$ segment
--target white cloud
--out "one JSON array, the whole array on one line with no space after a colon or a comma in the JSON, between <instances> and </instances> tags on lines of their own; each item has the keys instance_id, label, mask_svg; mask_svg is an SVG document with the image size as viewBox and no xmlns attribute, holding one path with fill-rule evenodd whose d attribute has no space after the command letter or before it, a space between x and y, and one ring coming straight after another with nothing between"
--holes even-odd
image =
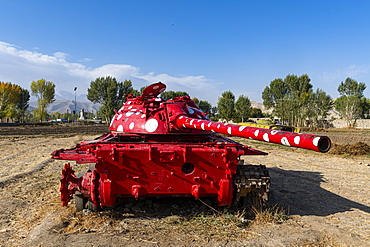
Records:
<instances>
[{"instance_id":1,"label":"white cloud","mask_svg":"<svg viewBox=\"0 0 370 247\"><path fill-rule=\"evenodd\" d=\"M82 63L86 62L90 62L94 60L90 58L83 58L77 61Z\"/></svg>"},{"instance_id":2,"label":"white cloud","mask_svg":"<svg viewBox=\"0 0 370 247\"><path fill-rule=\"evenodd\" d=\"M343 74L346 75L346 79L348 77L355 79L357 78L355 77L362 77L364 75L369 73L370 66L363 66L351 65L344 69ZM345 79L344 77L343 82Z\"/></svg>"},{"instance_id":3,"label":"white cloud","mask_svg":"<svg viewBox=\"0 0 370 247\"><path fill-rule=\"evenodd\" d=\"M72 91L75 86L77 86L80 94L86 93L90 82L98 77L111 76L116 78L120 81L126 80L131 80L137 89L145 85L160 81L167 85L167 90L182 91L186 91L192 96L209 101L214 105L220 92L216 87L216 83L203 76L181 76L177 77L166 74L156 74L153 72L146 74L141 73L139 68L132 65L122 64L109 64L101 66L97 68L88 68L84 65L80 63L74 63L67 61L68 54L61 52L57 52L52 55L46 55L36 51L24 50L15 45L0 41L0 81L12 82L25 88L29 88L30 82L36 80L43 78L56 84L57 91ZM91 59L83 59L79 61L91 61Z\"/></svg>"}]
</instances>

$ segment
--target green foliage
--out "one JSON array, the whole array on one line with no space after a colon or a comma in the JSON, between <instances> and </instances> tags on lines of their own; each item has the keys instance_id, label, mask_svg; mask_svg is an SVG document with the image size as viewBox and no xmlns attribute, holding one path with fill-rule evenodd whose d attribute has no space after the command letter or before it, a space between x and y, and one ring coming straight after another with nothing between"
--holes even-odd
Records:
<instances>
[{"instance_id":1,"label":"green foliage","mask_svg":"<svg viewBox=\"0 0 370 247\"><path fill-rule=\"evenodd\" d=\"M234 94L230 91L227 91L223 92L221 97L218 98L218 105L217 103L218 114L219 118L224 119L228 121L232 120L235 116L234 105L235 98Z\"/></svg>"},{"instance_id":2,"label":"green foliage","mask_svg":"<svg viewBox=\"0 0 370 247\"><path fill-rule=\"evenodd\" d=\"M108 76L104 77L97 78L93 81L90 82L90 86L88 90L87 98L92 102L101 104L100 112L103 117L109 122L114 114L114 110L121 108L122 104L127 99L123 96L128 94L139 95L138 91L133 89L131 80L126 80L123 82L119 82L113 77Z\"/></svg>"},{"instance_id":3,"label":"green foliage","mask_svg":"<svg viewBox=\"0 0 370 247\"><path fill-rule=\"evenodd\" d=\"M356 123L357 119L361 118L366 116L370 108L368 100L363 96L363 92L366 88L365 83L360 82L360 83L355 80L350 78L346 78L344 82L342 81L338 87L338 91L341 96L334 101L335 108L340 114L341 118L346 120L348 126L354 127Z\"/></svg>"},{"instance_id":4,"label":"green foliage","mask_svg":"<svg viewBox=\"0 0 370 247\"><path fill-rule=\"evenodd\" d=\"M251 111L251 116L249 117L254 118L260 118L264 117L264 114L263 114L261 109L257 108L253 108L252 106Z\"/></svg>"},{"instance_id":5,"label":"green foliage","mask_svg":"<svg viewBox=\"0 0 370 247\"><path fill-rule=\"evenodd\" d=\"M17 85L15 85L9 82L8 83L2 82L0 82L0 119L7 118L14 118L16 114L16 104L18 103L19 97L22 91L21 87Z\"/></svg>"},{"instance_id":6,"label":"green foliage","mask_svg":"<svg viewBox=\"0 0 370 247\"><path fill-rule=\"evenodd\" d=\"M234 109L235 107L235 112L234 121L237 122L243 122L247 120L251 115L252 108L251 107L251 103L248 97L244 96L245 95L240 95L235 103Z\"/></svg>"},{"instance_id":7,"label":"green foliage","mask_svg":"<svg viewBox=\"0 0 370 247\"><path fill-rule=\"evenodd\" d=\"M47 115L46 108L49 104L55 101L55 87L54 83L45 80L45 79L41 79L37 81L32 81L31 84L30 88L31 88L32 95L37 97L38 107L35 111L36 117L41 121L45 120L47 119Z\"/></svg>"},{"instance_id":8,"label":"green foliage","mask_svg":"<svg viewBox=\"0 0 370 247\"><path fill-rule=\"evenodd\" d=\"M287 75L284 80L279 78L271 81L270 85L265 88L262 94L263 102L264 106L268 109L273 108L273 115L279 117L283 123L295 126L304 126L306 119L316 113L316 122L325 117L330 109L331 107L331 98L324 91L320 90L313 92L309 77L306 73L300 76L294 75ZM318 107L321 109L314 109Z\"/></svg>"},{"instance_id":9,"label":"green foliage","mask_svg":"<svg viewBox=\"0 0 370 247\"><path fill-rule=\"evenodd\" d=\"M364 98L362 98L362 108L363 112L362 114L364 118L369 119L370 117L370 99Z\"/></svg>"},{"instance_id":10,"label":"green foliage","mask_svg":"<svg viewBox=\"0 0 370 247\"><path fill-rule=\"evenodd\" d=\"M24 117L27 110L29 106L30 95L28 90L23 88L22 87L21 92L19 96L19 99L16 105L17 113L16 117L22 121L20 122L24 122Z\"/></svg>"},{"instance_id":11,"label":"green foliage","mask_svg":"<svg viewBox=\"0 0 370 247\"><path fill-rule=\"evenodd\" d=\"M211 103L207 102L209 101L200 100L198 104L198 107L205 113L211 113L212 106Z\"/></svg>"},{"instance_id":12,"label":"green foliage","mask_svg":"<svg viewBox=\"0 0 370 247\"><path fill-rule=\"evenodd\" d=\"M176 97L184 96L188 96L190 95L186 92L182 91L166 91L162 93L161 92L161 97L166 100L172 99Z\"/></svg>"},{"instance_id":13,"label":"green foliage","mask_svg":"<svg viewBox=\"0 0 370 247\"><path fill-rule=\"evenodd\" d=\"M307 106L308 114L307 114L309 118L313 120L313 127L323 127L319 124L326 118L327 118L329 110L333 109L333 103L332 98L328 95L322 90L317 88L316 92L315 92L311 94L309 99L309 103Z\"/></svg>"},{"instance_id":14,"label":"green foliage","mask_svg":"<svg viewBox=\"0 0 370 247\"><path fill-rule=\"evenodd\" d=\"M363 97L363 93L366 88L366 84L361 82L359 83L354 79L347 77L344 82L342 81L338 87L338 89L337 89L340 94L340 95L351 96L357 96L361 98Z\"/></svg>"}]
</instances>

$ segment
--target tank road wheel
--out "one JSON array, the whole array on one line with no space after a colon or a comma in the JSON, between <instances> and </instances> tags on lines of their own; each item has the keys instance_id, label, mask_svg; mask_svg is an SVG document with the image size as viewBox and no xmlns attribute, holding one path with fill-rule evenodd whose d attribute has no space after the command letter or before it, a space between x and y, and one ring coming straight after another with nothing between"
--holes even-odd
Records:
<instances>
[{"instance_id":1,"label":"tank road wheel","mask_svg":"<svg viewBox=\"0 0 370 247\"><path fill-rule=\"evenodd\" d=\"M269 173L267 169L264 165L238 165L236 174L234 176L234 183L236 187L236 191L234 201L234 207L241 208L245 208L254 205L256 206L265 204L269 198L270 178Z\"/></svg>"}]
</instances>

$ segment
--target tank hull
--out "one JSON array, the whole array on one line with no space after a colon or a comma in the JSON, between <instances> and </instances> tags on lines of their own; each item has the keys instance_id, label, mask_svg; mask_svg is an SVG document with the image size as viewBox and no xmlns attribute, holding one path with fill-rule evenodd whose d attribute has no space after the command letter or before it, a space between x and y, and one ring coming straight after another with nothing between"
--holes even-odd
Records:
<instances>
[{"instance_id":1,"label":"tank hull","mask_svg":"<svg viewBox=\"0 0 370 247\"><path fill-rule=\"evenodd\" d=\"M61 199L66 206L71 199L76 190L95 204L94 205L101 208L114 206L118 197L169 197L193 197L197 199L201 197L214 197L219 206L229 206L233 204L237 191L237 183L235 177L238 167L242 165L241 156L247 154L263 155L264 153L239 144L219 135L184 136L180 135L171 140L163 141L158 141L158 137L121 135L106 135L97 140L79 144L76 148L67 150L58 150L53 153L53 159L73 160L77 163L91 163L95 165L81 177L77 177L70 164L66 164L62 173L61 186ZM137 140L123 142L119 138Z\"/></svg>"}]
</instances>

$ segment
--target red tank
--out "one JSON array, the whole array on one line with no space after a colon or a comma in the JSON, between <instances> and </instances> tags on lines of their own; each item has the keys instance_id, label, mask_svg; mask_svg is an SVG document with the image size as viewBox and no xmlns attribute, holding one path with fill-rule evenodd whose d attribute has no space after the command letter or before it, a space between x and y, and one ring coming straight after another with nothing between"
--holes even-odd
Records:
<instances>
[{"instance_id":1,"label":"red tank","mask_svg":"<svg viewBox=\"0 0 370 247\"><path fill-rule=\"evenodd\" d=\"M86 208L93 210L101 208L114 206L118 197L183 197L211 197L215 198L219 206L228 206L241 204L248 195L256 195L262 199L267 200L270 183L270 177L265 165L245 165L240 156L247 155L266 155L268 154L238 143L218 133L313 150L321 152L326 152L330 149L331 143L328 137L265 129L210 121L206 114L200 110L188 96L177 97L166 101L159 96L167 87L162 83L156 83L146 87L141 96L135 97L129 96L122 108L117 111L110 125L110 132L94 140L82 142L72 149L66 149L57 150L52 153L52 159L73 160L78 164L89 163L89 170L76 177L70 163L65 164L62 174L60 190L62 203L66 206L75 194L76 211Z\"/></svg>"}]
</instances>

